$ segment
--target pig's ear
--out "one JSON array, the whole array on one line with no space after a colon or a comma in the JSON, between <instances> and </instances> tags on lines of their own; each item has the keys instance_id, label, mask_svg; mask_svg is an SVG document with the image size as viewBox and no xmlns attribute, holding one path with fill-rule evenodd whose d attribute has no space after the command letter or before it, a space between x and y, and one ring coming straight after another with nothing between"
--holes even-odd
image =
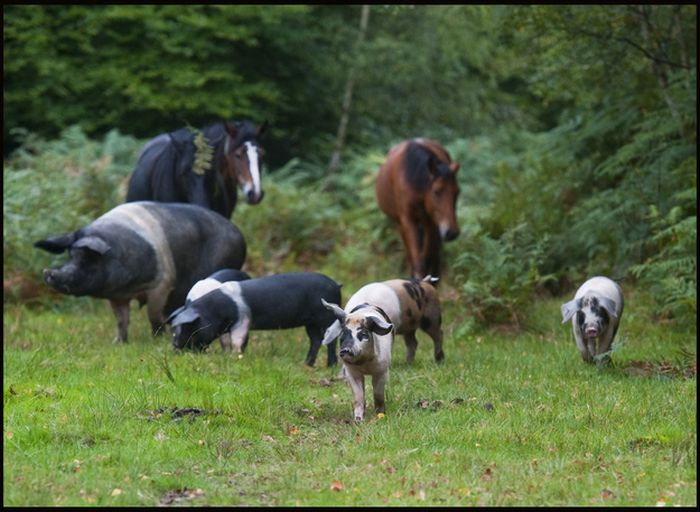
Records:
<instances>
[{"instance_id":1,"label":"pig's ear","mask_svg":"<svg viewBox=\"0 0 700 512\"><path fill-rule=\"evenodd\" d=\"M34 247L42 249L55 254L60 254L69 248L75 240L76 236L75 231L74 233L47 238L47 239L38 241L34 243Z\"/></svg>"},{"instance_id":2,"label":"pig's ear","mask_svg":"<svg viewBox=\"0 0 700 512\"><path fill-rule=\"evenodd\" d=\"M168 317L165 321L165 323L171 324L170 323L178 314L184 310L186 306L180 306L180 307L174 310Z\"/></svg>"},{"instance_id":3,"label":"pig's ear","mask_svg":"<svg viewBox=\"0 0 700 512\"><path fill-rule=\"evenodd\" d=\"M90 250L99 254L103 255L110 250L110 246L102 239L98 237L92 236L89 236L78 239L72 246L72 248L81 248Z\"/></svg>"},{"instance_id":4,"label":"pig's ear","mask_svg":"<svg viewBox=\"0 0 700 512\"><path fill-rule=\"evenodd\" d=\"M334 341L340 334L342 330L341 324L339 320L335 320L326 330L322 341L322 345L327 345Z\"/></svg>"},{"instance_id":5,"label":"pig's ear","mask_svg":"<svg viewBox=\"0 0 700 512\"><path fill-rule=\"evenodd\" d=\"M573 316L581 307L581 303L580 299L576 299L566 303L561 306L561 313L563 318L562 323L565 323L570 320Z\"/></svg>"},{"instance_id":6,"label":"pig's ear","mask_svg":"<svg viewBox=\"0 0 700 512\"><path fill-rule=\"evenodd\" d=\"M439 281L439 277L435 277L431 275L426 275L422 280L423 282L427 282L433 285Z\"/></svg>"},{"instance_id":7,"label":"pig's ear","mask_svg":"<svg viewBox=\"0 0 700 512\"><path fill-rule=\"evenodd\" d=\"M610 316L617 318L616 305L615 301L608 298L599 296L598 298L599 302L603 308L607 311Z\"/></svg>"},{"instance_id":8,"label":"pig's ear","mask_svg":"<svg viewBox=\"0 0 700 512\"><path fill-rule=\"evenodd\" d=\"M377 334L381 335L385 335L390 333L393 329L393 324L389 323L382 319L377 316L372 315L366 317L365 321L365 325L368 330Z\"/></svg>"},{"instance_id":9,"label":"pig's ear","mask_svg":"<svg viewBox=\"0 0 700 512\"><path fill-rule=\"evenodd\" d=\"M171 327L174 327L178 325L190 323L195 321L200 318L200 314L195 309L191 308L185 308L171 321Z\"/></svg>"},{"instance_id":10,"label":"pig's ear","mask_svg":"<svg viewBox=\"0 0 700 512\"><path fill-rule=\"evenodd\" d=\"M333 312L336 317L340 322L344 322L346 317L345 311L335 304L326 302L322 297L321 301L324 306L325 307Z\"/></svg>"}]
</instances>

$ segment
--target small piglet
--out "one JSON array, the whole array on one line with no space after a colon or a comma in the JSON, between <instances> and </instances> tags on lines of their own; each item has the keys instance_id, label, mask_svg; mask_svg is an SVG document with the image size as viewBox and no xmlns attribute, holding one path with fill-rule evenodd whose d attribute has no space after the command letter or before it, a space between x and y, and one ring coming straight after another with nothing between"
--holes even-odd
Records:
<instances>
[{"instance_id":1,"label":"small piglet","mask_svg":"<svg viewBox=\"0 0 700 512\"><path fill-rule=\"evenodd\" d=\"M246 245L240 230L227 219L212 210L191 204L142 201L119 205L85 226L71 233L52 237L35 242L35 247L58 254L68 250L71 258L58 268L45 269L43 273L46 284L62 293L108 299L117 320L118 331L117 341L126 342L128 337L129 303L134 299L148 306L148 317L154 334L159 333L165 317L184 302L188 291L199 280L222 268L241 268L246 256Z\"/></svg>"},{"instance_id":2,"label":"small piglet","mask_svg":"<svg viewBox=\"0 0 700 512\"><path fill-rule=\"evenodd\" d=\"M299 272L274 275L235 282L231 281L222 283L215 289L201 296L173 313L167 320L173 331L173 346L177 349L189 348L202 351L216 338L228 332L230 348L241 352L246 348L249 330L269 330L294 328L304 326L310 340L310 347L306 359L306 364L313 367L325 330L335 321L335 315L322 306L321 299L338 302L341 296L339 284L323 274L308 272ZM335 344L328 347L327 366L336 365Z\"/></svg>"},{"instance_id":3,"label":"small piglet","mask_svg":"<svg viewBox=\"0 0 700 512\"><path fill-rule=\"evenodd\" d=\"M596 357L608 352L618 329L623 310L624 302L621 287L608 277L597 276L586 281L577 291L573 300L561 305L561 312L564 323L574 318L573 323L573 331L577 347L582 357L585 362L593 362ZM606 361L610 357L605 355Z\"/></svg>"},{"instance_id":4,"label":"small piglet","mask_svg":"<svg viewBox=\"0 0 700 512\"><path fill-rule=\"evenodd\" d=\"M340 356L344 363L344 373L353 394L353 408L356 421L362 421L365 409L364 388L364 375L372 375L375 411L382 414L385 410L385 397L384 390L388 377L394 334L404 334L407 350L407 361L413 361L417 344L415 333L418 328L425 330L433 338L435 359L439 362L443 360L440 304L433 283L438 279L428 276L421 281L397 279L365 285L350 298L343 311L338 305L324 302L325 306L333 311L337 319L325 333L323 343L331 343L340 334Z\"/></svg>"}]
</instances>

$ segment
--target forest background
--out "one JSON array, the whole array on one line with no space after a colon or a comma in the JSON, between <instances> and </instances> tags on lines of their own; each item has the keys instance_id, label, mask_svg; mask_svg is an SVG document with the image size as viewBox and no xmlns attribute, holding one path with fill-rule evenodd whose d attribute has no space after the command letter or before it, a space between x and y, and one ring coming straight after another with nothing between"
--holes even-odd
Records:
<instances>
[{"instance_id":1,"label":"forest background","mask_svg":"<svg viewBox=\"0 0 700 512\"><path fill-rule=\"evenodd\" d=\"M6 506L199 505L357 506L696 505L697 186L696 13L695 5L531 6L424 6L4 5L3 230L4 321L3 326L4 442L3 499ZM344 300L364 283L408 275L401 239L375 204L374 179L392 144L420 135L439 140L459 163L458 239L446 244L440 287L447 362L437 367L428 340L420 341L415 364L406 364L402 341L393 350L386 417L368 415L363 425L351 422L350 391L321 357L313 369L301 367L307 339L295 330L255 332L244 358L233 358L214 347L204 354L175 353L165 337L153 341L144 311L132 313L129 345L110 345L115 322L107 301L58 295L41 282L42 269L66 260L33 248L34 241L77 229L124 201L126 186L142 145L156 134L224 119L269 120L263 180L265 199L258 205L239 204L232 217L247 239L246 269L253 276L300 270L320 271L343 283ZM609 367L582 364L569 325L561 325L560 306L587 277L603 274L621 281L626 309Z\"/></svg>"},{"instance_id":2,"label":"forest background","mask_svg":"<svg viewBox=\"0 0 700 512\"><path fill-rule=\"evenodd\" d=\"M260 270L280 270L280 262L310 267L355 233L370 241L372 250L396 255L395 273L403 269L401 245L373 203L373 177L392 143L419 135L440 140L461 164L459 212L463 235L448 246L446 278L454 284L475 324L518 323L522 304L541 292L561 294L594 273L643 284L654 293L659 317L688 326L696 324L696 7L691 5L549 6L135 6L12 6L4 7L4 267L6 295L18 298L39 278L44 258L30 246L33 240L92 219L123 200L124 188L142 142L159 133L222 119L268 120L273 128L266 141L267 187L276 187L257 213L241 208L275 252L260 256ZM366 268L366 249L348 248L359 269Z\"/></svg>"}]
</instances>

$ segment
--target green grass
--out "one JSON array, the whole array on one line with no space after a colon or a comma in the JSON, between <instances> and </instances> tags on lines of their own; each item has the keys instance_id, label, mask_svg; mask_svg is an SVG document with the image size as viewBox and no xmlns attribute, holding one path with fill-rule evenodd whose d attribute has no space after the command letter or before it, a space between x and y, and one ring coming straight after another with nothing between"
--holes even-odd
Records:
<instances>
[{"instance_id":1,"label":"green grass","mask_svg":"<svg viewBox=\"0 0 700 512\"><path fill-rule=\"evenodd\" d=\"M204 354L174 354L166 337L151 339L145 312L133 308L129 344L111 345L116 325L106 301L64 297L61 308L4 307L4 505L153 506L161 504L321 506L622 505L696 505L696 380L664 371L630 372L632 361L674 361L680 349L695 347L696 334L678 332L647 317L648 296L627 290L626 306L613 367L599 368L581 363L568 325L560 325L558 298L535 304L523 332L481 332L470 329L457 301L444 300L446 364L434 364L430 340L421 334L415 365L406 365L403 339L397 339L387 394L387 414L381 419L370 413L361 425L351 421L350 390L325 363L324 348L314 369L305 369L302 364L308 345L303 329L275 332L255 332L242 359L222 353L217 342ZM174 415L171 411L196 407L201 414Z\"/></svg>"}]
</instances>

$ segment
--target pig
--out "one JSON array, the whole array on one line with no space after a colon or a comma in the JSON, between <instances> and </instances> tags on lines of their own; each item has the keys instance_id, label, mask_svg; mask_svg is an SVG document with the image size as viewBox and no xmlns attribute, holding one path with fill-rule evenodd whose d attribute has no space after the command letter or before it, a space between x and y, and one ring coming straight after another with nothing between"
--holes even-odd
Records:
<instances>
[{"instance_id":1,"label":"pig","mask_svg":"<svg viewBox=\"0 0 700 512\"><path fill-rule=\"evenodd\" d=\"M415 333L419 327L430 335L434 343L434 355L437 362L443 361L441 317L438 295L433 285L437 279L429 275L422 280L412 279L397 279L366 284L351 296L343 310L336 304L324 302L324 306L334 312L336 320L325 332L323 343L330 343L340 336L340 356L343 361L343 373L352 391L353 397L352 402L355 420L362 422L365 410L364 387L364 375L372 375L375 412L384 414L385 408L384 388L388 379L394 334L403 334L407 348L407 362L413 362L417 345Z\"/></svg>"},{"instance_id":2,"label":"pig","mask_svg":"<svg viewBox=\"0 0 700 512\"><path fill-rule=\"evenodd\" d=\"M173 332L173 348L178 349L187 348L200 351L206 349L215 338L228 333L221 345L228 343L231 351L242 353L247 347L249 330L289 329L304 326L311 342L305 363L313 367L325 330L335 321L335 315L322 306L321 299L337 302L341 299L340 285L325 275L313 272L293 272L273 275L236 282L224 282L217 288L203 295L179 310L172 313L167 320ZM328 347L327 365L334 366L337 362L336 348L334 344Z\"/></svg>"},{"instance_id":3,"label":"pig","mask_svg":"<svg viewBox=\"0 0 700 512\"><path fill-rule=\"evenodd\" d=\"M227 219L211 210L193 204L141 201L118 205L88 225L68 234L56 236L35 242L35 247L58 254L66 250L70 251L70 260L61 266L43 271L44 279L48 286L64 294L108 299L117 320L117 335L115 342L128 342L129 304L132 299L137 299L141 306L146 305L153 335L159 334L165 319L173 310L184 303L187 293L195 283L221 268L240 269L246 258L246 243L240 230Z\"/></svg>"},{"instance_id":4,"label":"pig","mask_svg":"<svg viewBox=\"0 0 700 512\"><path fill-rule=\"evenodd\" d=\"M250 279L250 276L245 272L235 269L221 269L204 279L197 282L190 290L187 295L184 305L179 307L171 313L169 318L174 316L195 300L209 292L219 288L224 283L228 281L241 281ZM225 350L231 346L230 337L228 333L223 333L220 339L221 347Z\"/></svg>"},{"instance_id":5,"label":"pig","mask_svg":"<svg viewBox=\"0 0 700 512\"><path fill-rule=\"evenodd\" d=\"M601 276L597 276L589 279L576 291L574 299L561 306L562 324L573 318L573 329L576 345L584 362L591 363L598 359L602 362L610 361L608 353L619 326L623 311L624 303L622 291L619 285L611 279Z\"/></svg>"}]
</instances>

